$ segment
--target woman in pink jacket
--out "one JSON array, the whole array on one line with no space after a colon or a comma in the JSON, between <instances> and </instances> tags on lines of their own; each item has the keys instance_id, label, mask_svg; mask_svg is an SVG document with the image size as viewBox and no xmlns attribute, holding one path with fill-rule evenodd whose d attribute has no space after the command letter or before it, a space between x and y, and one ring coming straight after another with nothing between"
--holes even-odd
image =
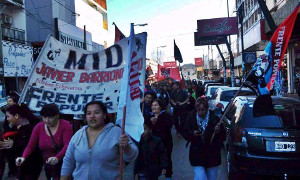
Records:
<instances>
[{"instance_id":1,"label":"woman in pink jacket","mask_svg":"<svg viewBox=\"0 0 300 180\"><path fill-rule=\"evenodd\" d=\"M36 125L36 126L33 130L30 140L26 148L23 153L22 157L17 158L16 161L17 166L21 166L26 159L32 153L34 149L38 146L42 154L45 165L45 168L47 179L60 179L60 172L63 158L73 133L71 124L67 121L59 118L59 110L55 104L48 104L43 106L40 113L42 117L43 121Z\"/></svg>"}]
</instances>

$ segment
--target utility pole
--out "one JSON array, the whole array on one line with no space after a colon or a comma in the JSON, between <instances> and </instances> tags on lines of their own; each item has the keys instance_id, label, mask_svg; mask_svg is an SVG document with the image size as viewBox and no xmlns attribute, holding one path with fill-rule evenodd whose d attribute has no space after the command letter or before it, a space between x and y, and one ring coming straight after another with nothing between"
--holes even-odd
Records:
<instances>
[{"instance_id":1,"label":"utility pole","mask_svg":"<svg viewBox=\"0 0 300 180\"><path fill-rule=\"evenodd\" d=\"M264 15L271 30L272 34L274 34L275 30L276 32L277 27L273 18L269 10L268 9L264 0L258 0L258 3Z\"/></svg>"},{"instance_id":2,"label":"utility pole","mask_svg":"<svg viewBox=\"0 0 300 180\"><path fill-rule=\"evenodd\" d=\"M226 71L226 62L224 58L223 63L223 67L224 65L223 70L224 70L223 75L224 73L223 77L224 75L224 84L228 83L227 82ZM228 0L227 1L227 13L229 19L229 4ZM229 34L228 38L230 46L231 44L231 38Z\"/></svg>"},{"instance_id":3,"label":"utility pole","mask_svg":"<svg viewBox=\"0 0 300 180\"><path fill-rule=\"evenodd\" d=\"M226 75L226 62L224 57L219 47L219 45L216 45L218 51L222 59L223 63L223 69L224 73L223 71L224 76L224 80L223 81L225 86L227 82Z\"/></svg>"},{"instance_id":4,"label":"utility pole","mask_svg":"<svg viewBox=\"0 0 300 180\"><path fill-rule=\"evenodd\" d=\"M84 25L84 40L83 49L86 50L87 50L86 39L86 25Z\"/></svg>"},{"instance_id":5,"label":"utility pole","mask_svg":"<svg viewBox=\"0 0 300 180\"><path fill-rule=\"evenodd\" d=\"M224 42L226 42L226 46L227 46L230 57L230 62L231 76L231 84L233 88L235 84L234 77L234 58L231 50L230 43L229 45L228 41L226 37L224 37L226 41Z\"/></svg>"},{"instance_id":6,"label":"utility pole","mask_svg":"<svg viewBox=\"0 0 300 180\"><path fill-rule=\"evenodd\" d=\"M244 59L245 61L244 54L244 46L243 31L243 25L244 9L244 2L241 2L243 3L239 6L238 11L238 16L239 22L241 26L241 36L240 34L241 39L242 55L242 80L245 81L245 63Z\"/></svg>"},{"instance_id":7,"label":"utility pole","mask_svg":"<svg viewBox=\"0 0 300 180\"><path fill-rule=\"evenodd\" d=\"M2 77L1 79L2 83L2 96L5 97L6 95L5 82L4 75L4 71L3 56L2 41L2 19L1 17L2 13L6 7L6 5L1 3L0 4L1 5L3 5L2 9L0 11L0 73Z\"/></svg>"}]
</instances>

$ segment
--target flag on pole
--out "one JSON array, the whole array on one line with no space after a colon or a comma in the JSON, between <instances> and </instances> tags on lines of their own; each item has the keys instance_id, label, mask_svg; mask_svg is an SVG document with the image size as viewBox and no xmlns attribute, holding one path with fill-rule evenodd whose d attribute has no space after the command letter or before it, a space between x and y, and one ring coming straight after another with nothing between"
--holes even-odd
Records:
<instances>
[{"instance_id":1,"label":"flag on pole","mask_svg":"<svg viewBox=\"0 0 300 180\"><path fill-rule=\"evenodd\" d=\"M258 90L261 95L269 94L269 91L272 90L274 83L276 79L277 73L282 63L283 58L286 51L287 47L289 41L300 6L298 6L280 25L276 30L272 37L270 41L267 45L265 49L265 54L261 55L257 60L251 72L245 81L251 82Z\"/></svg>"},{"instance_id":2,"label":"flag on pole","mask_svg":"<svg viewBox=\"0 0 300 180\"><path fill-rule=\"evenodd\" d=\"M144 130L143 127L144 119L142 113L140 109L140 93L142 92L139 87L139 82L140 84L139 77L139 60L137 55L137 51L133 23L131 25L131 31L129 39L128 55L124 69L122 80L118 106L117 119L116 124L122 125L123 116L124 112L124 107L126 107L125 116L126 121L125 122L125 132L129 134L131 137L137 141L140 141L140 137Z\"/></svg>"},{"instance_id":3,"label":"flag on pole","mask_svg":"<svg viewBox=\"0 0 300 180\"><path fill-rule=\"evenodd\" d=\"M181 81L182 80L180 76L179 69L179 67L178 66L171 68L167 68L158 64L158 70L157 77L158 81L166 79L167 77L171 77L173 79L177 81Z\"/></svg>"},{"instance_id":4,"label":"flag on pole","mask_svg":"<svg viewBox=\"0 0 300 180\"><path fill-rule=\"evenodd\" d=\"M116 43L122 39L126 37L125 36L119 29L115 23L112 24L115 25L115 42L113 43Z\"/></svg>"},{"instance_id":5,"label":"flag on pole","mask_svg":"<svg viewBox=\"0 0 300 180\"><path fill-rule=\"evenodd\" d=\"M154 74L152 69L151 66L149 66L146 68L145 79L146 79L150 78L148 77Z\"/></svg>"},{"instance_id":6,"label":"flag on pole","mask_svg":"<svg viewBox=\"0 0 300 180\"><path fill-rule=\"evenodd\" d=\"M179 63L183 63L183 61L181 53L178 47L175 42L175 39L174 42L174 55L175 61L176 59Z\"/></svg>"}]
</instances>

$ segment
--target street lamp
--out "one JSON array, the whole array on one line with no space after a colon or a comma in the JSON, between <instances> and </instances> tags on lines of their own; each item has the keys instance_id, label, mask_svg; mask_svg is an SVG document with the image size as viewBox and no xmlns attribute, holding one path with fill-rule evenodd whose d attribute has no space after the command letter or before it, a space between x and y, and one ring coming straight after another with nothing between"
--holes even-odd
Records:
<instances>
[{"instance_id":1,"label":"street lamp","mask_svg":"<svg viewBox=\"0 0 300 180\"><path fill-rule=\"evenodd\" d=\"M165 45L161 46L158 46L157 49L157 63L161 63L159 61L158 54L158 50L159 48L163 48L167 46Z\"/></svg>"},{"instance_id":2,"label":"street lamp","mask_svg":"<svg viewBox=\"0 0 300 180\"><path fill-rule=\"evenodd\" d=\"M134 24L134 26L147 26L149 24L145 23L143 24Z\"/></svg>"},{"instance_id":3,"label":"street lamp","mask_svg":"<svg viewBox=\"0 0 300 180\"><path fill-rule=\"evenodd\" d=\"M140 33L141 31L142 30L144 32L146 32L146 27L145 26L149 25L146 23L142 24L134 24L134 26L138 26L143 28L141 29L140 28Z\"/></svg>"}]
</instances>

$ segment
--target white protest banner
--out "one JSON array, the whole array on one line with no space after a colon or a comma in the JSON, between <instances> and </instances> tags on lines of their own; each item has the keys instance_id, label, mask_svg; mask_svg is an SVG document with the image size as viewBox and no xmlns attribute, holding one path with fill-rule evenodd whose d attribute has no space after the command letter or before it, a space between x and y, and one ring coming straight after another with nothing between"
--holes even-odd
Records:
<instances>
[{"instance_id":1,"label":"white protest banner","mask_svg":"<svg viewBox=\"0 0 300 180\"><path fill-rule=\"evenodd\" d=\"M58 106L61 113L66 114L83 114L84 105L93 100L102 101L107 107L109 113L116 112L118 107L118 100L125 63L128 51L128 39L125 38L112 46L100 52L92 52L70 46L57 41L54 37L49 36L36 62L23 90L19 101L27 104L31 110L39 111L44 104L54 103ZM139 73L144 72L143 67L145 67L146 43L147 33L136 34L137 53L139 58ZM144 79L140 78L140 88L143 89Z\"/></svg>"}]
</instances>

